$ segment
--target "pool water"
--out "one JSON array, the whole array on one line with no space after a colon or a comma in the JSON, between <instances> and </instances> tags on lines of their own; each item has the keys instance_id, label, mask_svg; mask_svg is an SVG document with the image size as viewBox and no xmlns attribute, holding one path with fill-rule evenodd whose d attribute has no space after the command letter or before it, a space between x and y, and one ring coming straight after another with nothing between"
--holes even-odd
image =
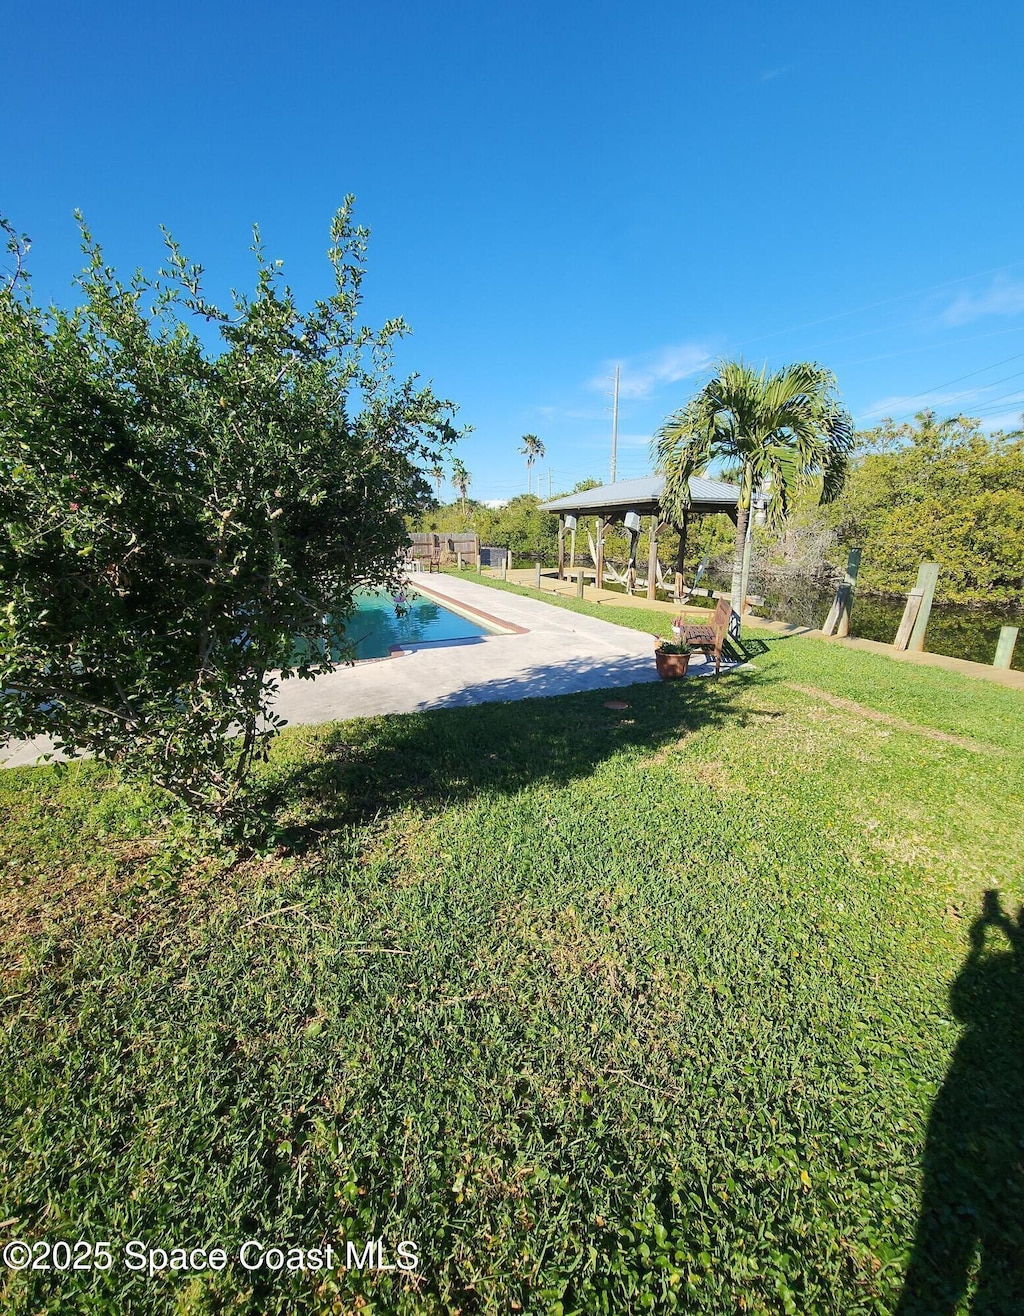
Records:
<instances>
[{"instance_id":1,"label":"pool water","mask_svg":"<svg viewBox=\"0 0 1024 1316\"><path fill-rule=\"evenodd\" d=\"M407 610L404 616L396 616L394 599L389 592L382 590L367 590L356 593L356 608L346 627L347 637L355 643L355 657L360 660L389 657L392 646L453 641L469 641L491 633L486 626L443 607L432 599L409 590L406 604Z\"/></svg>"}]
</instances>

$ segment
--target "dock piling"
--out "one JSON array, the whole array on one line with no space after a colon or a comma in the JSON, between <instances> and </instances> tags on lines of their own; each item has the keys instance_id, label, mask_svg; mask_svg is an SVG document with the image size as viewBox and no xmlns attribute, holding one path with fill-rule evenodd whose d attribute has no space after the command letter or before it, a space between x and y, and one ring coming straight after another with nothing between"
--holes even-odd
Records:
<instances>
[{"instance_id":1,"label":"dock piling","mask_svg":"<svg viewBox=\"0 0 1024 1316\"><path fill-rule=\"evenodd\" d=\"M931 608L940 567L938 563L925 561L920 565L915 585L909 595L899 629L893 643L894 649L923 651L925 632Z\"/></svg>"},{"instance_id":2,"label":"dock piling","mask_svg":"<svg viewBox=\"0 0 1024 1316\"><path fill-rule=\"evenodd\" d=\"M1015 626L1003 626L1000 630L993 663L994 667L1008 670L1011 666L1015 646L1018 636L1019 628Z\"/></svg>"}]
</instances>

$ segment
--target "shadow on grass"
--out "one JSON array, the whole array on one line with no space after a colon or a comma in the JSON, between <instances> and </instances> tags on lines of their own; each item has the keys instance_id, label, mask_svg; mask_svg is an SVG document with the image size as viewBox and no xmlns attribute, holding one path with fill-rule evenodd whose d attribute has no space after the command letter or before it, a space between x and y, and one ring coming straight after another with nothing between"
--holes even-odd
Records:
<instances>
[{"instance_id":1,"label":"shadow on grass","mask_svg":"<svg viewBox=\"0 0 1024 1316\"><path fill-rule=\"evenodd\" d=\"M989 890L984 896L982 912L971 927L971 951L949 993L953 1010L966 1027L930 1115L923 1161L924 1179L919 1220L910 1264L896 1316L950 1316L962 1310L977 1261L976 1290L969 1309L978 1316L1020 1316L1024 1311L1024 907L1013 920L1002 909L998 891ZM988 932L1001 933L1008 945L996 950L987 945Z\"/></svg>"},{"instance_id":2,"label":"shadow on grass","mask_svg":"<svg viewBox=\"0 0 1024 1316\"><path fill-rule=\"evenodd\" d=\"M358 720L324 731L314 761L272 763L258 807L267 813L284 812L303 821L278 834L278 841L297 854L318 845L328 833L414 805L433 808L485 793L511 793L543 781L561 784L589 776L602 761L630 747L651 753L699 729L740 724L777 713L738 706L741 694L753 683L763 684L765 677L756 671L740 670L720 677L604 688L553 698L516 698L516 702L479 704ZM627 710L605 708L606 701L626 702Z\"/></svg>"},{"instance_id":3,"label":"shadow on grass","mask_svg":"<svg viewBox=\"0 0 1024 1316\"><path fill-rule=\"evenodd\" d=\"M769 645L762 639L747 635L737 639L731 639L729 643L731 648L736 651L736 656L744 662L763 655L769 651ZM784 636L780 638L788 638Z\"/></svg>"}]
</instances>

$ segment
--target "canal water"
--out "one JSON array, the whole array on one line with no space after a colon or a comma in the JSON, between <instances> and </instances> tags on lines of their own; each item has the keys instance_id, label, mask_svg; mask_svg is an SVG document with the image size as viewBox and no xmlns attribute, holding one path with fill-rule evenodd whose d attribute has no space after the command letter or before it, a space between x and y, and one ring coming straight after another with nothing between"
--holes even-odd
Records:
<instances>
[{"instance_id":1,"label":"canal water","mask_svg":"<svg viewBox=\"0 0 1024 1316\"><path fill-rule=\"evenodd\" d=\"M986 664L992 664L1000 629L1004 625L1019 626L1024 632L1024 606L1016 608L1009 604L976 606L949 604L934 604L930 614L925 637L925 647L928 651ZM794 624L821 627L834 599L834 588L822 586L820 580L796 577L755 578L752 574L748 592L765 596L765 605L757 610L758 615ZM892 644L899 627L905 604L905 598L857 593L851 613L851 636ZM1022 633L1015 650L1012 667L1024 671L1024 637ZM731 582L716 580L711 588L728 589Z\"/></svg>"}]
</instances>

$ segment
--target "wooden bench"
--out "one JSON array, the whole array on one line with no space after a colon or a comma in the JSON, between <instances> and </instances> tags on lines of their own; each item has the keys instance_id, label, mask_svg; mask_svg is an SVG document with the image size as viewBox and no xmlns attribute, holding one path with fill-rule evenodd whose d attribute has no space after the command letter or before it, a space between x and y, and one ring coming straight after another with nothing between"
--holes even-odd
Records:
<instances>
[{"instance_id":1,"label":"wooden bench","mask_svg":"<svg viewBox=\"0 0 1024 1316\"><path fill-rule=\"evenodd\" d=\"M712 618L710 624L684 624L679 628L680 644L688 646L692 650L703 651L707 657L715 659L715 675L719 674L723 648L727 635L732 612L730 599L722 598L718 603Z\"/></svg>"}]
</instances>

